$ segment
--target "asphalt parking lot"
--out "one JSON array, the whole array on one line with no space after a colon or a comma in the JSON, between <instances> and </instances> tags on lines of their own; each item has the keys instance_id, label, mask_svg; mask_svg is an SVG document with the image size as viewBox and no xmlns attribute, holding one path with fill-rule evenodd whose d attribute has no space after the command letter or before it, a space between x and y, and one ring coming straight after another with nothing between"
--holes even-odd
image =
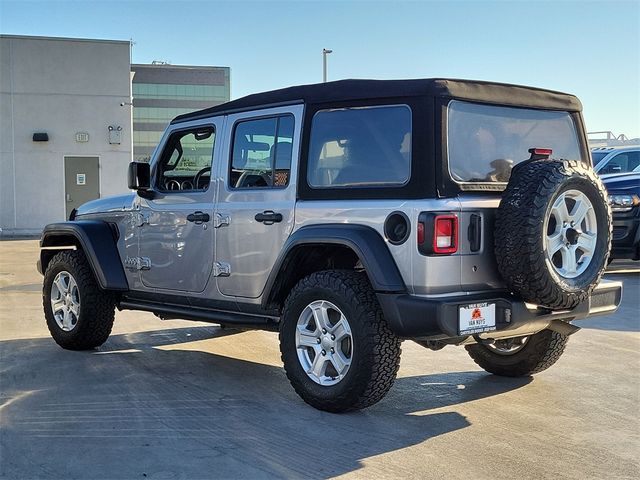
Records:
<instances>
[{"instance_id":1,"label":"asphalt parking lot","mask_svg":"<svg viewBox=\"0 0 640 480\"><path fill-rule=\"evenodd\" d=\"M584 329L573 336L563 357L554 367L530 380L497 378L480 370L460 347L433 352L405 341L399 378L387 398L365 411L337 416L310 409L297 397L282 371L276 333L240 332L200 323L159 320L149 313L118 312L112 337L101 348L86 353L61 350L48 335L41 308L41 278L34 268L38 252L36 240L0 241L0 478L40 478L169 479L190 478L417 478L475 479L640 478L640 271L631 263L614 263L610 277L625 281L623 305L615 315L580 322Z\"/></svg>"}]
</instances>

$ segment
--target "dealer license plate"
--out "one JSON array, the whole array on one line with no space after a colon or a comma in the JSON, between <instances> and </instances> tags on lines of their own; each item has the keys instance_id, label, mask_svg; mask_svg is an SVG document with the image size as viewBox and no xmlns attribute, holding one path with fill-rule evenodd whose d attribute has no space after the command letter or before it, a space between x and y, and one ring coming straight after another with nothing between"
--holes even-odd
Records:
<instances>
[{"instance_id":1,"label":"dealer license plate","mask_svg":"<svg viewBox=\"0 0 640 480\"><path fill-rule=\"evenodd\" d=\"M495 303L476 303L478 304L462 305L459 308L459 335L466 335L491 331L496 329L495 313L496 307Z\"/></svg>"}]
</instances>

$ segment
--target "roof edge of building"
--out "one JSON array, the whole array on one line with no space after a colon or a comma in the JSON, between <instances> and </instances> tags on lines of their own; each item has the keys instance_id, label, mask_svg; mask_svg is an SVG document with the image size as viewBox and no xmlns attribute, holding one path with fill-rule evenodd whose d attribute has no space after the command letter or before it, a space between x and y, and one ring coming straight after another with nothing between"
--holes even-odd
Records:
<instances>
[{"instance_id":1,"label":"roof edge of building","mask_svg":"<svg viewBox=\"0 0 640 480\"><path fill-rule=\"evenodd\" d=\"M0 34L0 38L5 39L14 39L37 40L48 40L63 41L95 43L104 43L123 44L130 45L130 40L99 39L85 38L66 37L44 36L21 35L11 34Z\"/></svg>"},{"instance_id":2,"label":"roof edge of building","mask_svg":"<svg viewBox=\"0 0 640 480\"><path fill-rule=\"evenodd\" d=\"M200 70L207 69L221 69L230 70L230 67L226 66L209 66L196 65L164 64L160 64L152 65L154 64L135 63L131 63L131 69L140 68L138 67L149 68L160 68L158 69L166 68L189 69L196 69Z\"/></svg>"}]
</instances>

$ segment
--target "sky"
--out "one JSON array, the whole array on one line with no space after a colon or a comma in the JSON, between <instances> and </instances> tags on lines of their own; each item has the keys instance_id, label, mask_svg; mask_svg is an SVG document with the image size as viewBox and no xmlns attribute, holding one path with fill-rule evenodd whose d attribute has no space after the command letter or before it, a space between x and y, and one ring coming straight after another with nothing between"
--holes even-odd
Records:
<instances>
[{"instance_id":1,"label":"sky","mask_svg":"<svg viewBox=\"0 0 640 480\"><path fill-rule=\"evenodd\" d=\"M588 131L608 130L631 137L640 137L640 0L630 1L454 1L300 1L278 2L161 0L131 1L60 1L0 0L0 33L9 34L133 40L133 63L149 63L155 59L180 64L227 66L231 68L231 98L292 85L322 81L322 48L334 50L328 57L329 79L362 78L392 79L442 77L475 79L529 85L576 94L582 101Z\"/></svg>"}]
</instances>

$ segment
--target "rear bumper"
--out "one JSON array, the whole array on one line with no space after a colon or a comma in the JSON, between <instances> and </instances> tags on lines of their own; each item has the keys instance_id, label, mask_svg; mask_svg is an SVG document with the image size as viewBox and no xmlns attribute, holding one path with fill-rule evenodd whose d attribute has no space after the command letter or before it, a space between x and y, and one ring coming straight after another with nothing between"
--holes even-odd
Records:
<instances>
[{"instance_id":1,"label":"rear bumper","mask_svg":"<svg viewBox=\"0 0 640 480\"><path fill-rule=\"evenodd\" d=\"M589 316L609 314L616 311L620 303L622 294L622 282L603 280L594 290L590 297L571 310L554 311L530 305L510 294L493 295L487 294L467 295L434 299L404 294L391 294L377 293L378 299L391 330L397 335L404 338L429 338L439 340L461 338L458 331L458 311L460 306L483 302L491 302L496 304L496 331L479 334L484 338L498 338L536 333L550 326L554 321L569 322L583 319Z\"/></svg>"}]
</instances>

